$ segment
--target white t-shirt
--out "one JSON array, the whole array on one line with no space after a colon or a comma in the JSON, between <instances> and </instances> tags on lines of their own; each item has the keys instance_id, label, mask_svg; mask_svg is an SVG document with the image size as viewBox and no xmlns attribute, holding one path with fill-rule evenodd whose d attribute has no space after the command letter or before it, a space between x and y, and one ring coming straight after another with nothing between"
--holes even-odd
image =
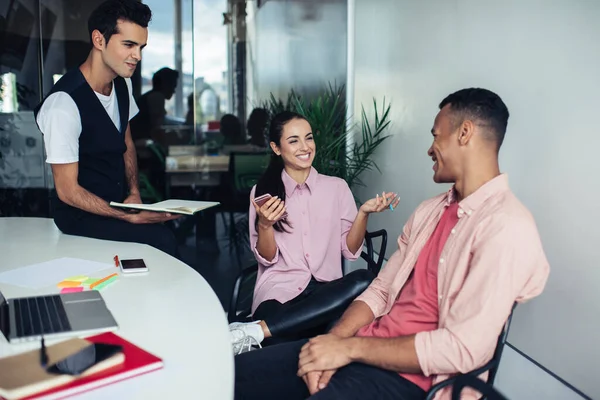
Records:
<instances>
[{"instance_id":1,"label":"white t-shirt","mask_svg":"<svg viewBox=\"0 0 600 400\"><path fill-rule=\"evenodd\" d=\"M47 155L46 162L50 164L65 164L79 161L79 138L82 128L81 120L78 108L71 96L64 92L55 92L46 99L37 116L37 123L44 137L44 142ZM120 118L117 98L113 83L113 88L108 96L95 92L96 95L118 130L120 130ZM132 95L132 84L130 78L125 78L130 98L129 121L140 111Z\"/></svg>"}]
</instances>

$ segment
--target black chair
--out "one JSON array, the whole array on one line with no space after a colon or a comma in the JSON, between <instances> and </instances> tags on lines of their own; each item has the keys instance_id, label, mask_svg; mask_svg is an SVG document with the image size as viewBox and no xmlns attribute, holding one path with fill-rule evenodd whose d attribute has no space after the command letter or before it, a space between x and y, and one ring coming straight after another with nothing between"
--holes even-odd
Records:
<instances>
[{"instance_id":1,"label":"black chair","mask_svg":"<svg viewBox=\"0 0 600 400\"><path fill-rule=\"evenodd\" d=\"M462 391L465 387L469 387L475 389L480 393L488 400L509 400L491 385L483 381L476 377L469 375L462 375L457 378L454 384L452 394L452 400L460 400Z\"/></svg>"},{"instance_id":2,"label":"black chair","mask_svg":"<svg viewBox=\"0 0 600 400\"><path fill-rule=\"evenodd\" d=\"M365 237L365 241L367 249L361 253L361 258L367 262L367 268L376 275L379 273L383 262L387 245L387 231L383 229L373 232L366 232ZM243 270L237 278L233 288L228 314L229 323L233 322L246 321L251 314L251 309L240 310L239 297L241 288L243 283L250 281L254 282L258 268L258 264L255 264ZM377 260L374 260L373 239L380 236L381 240Z\"/></svg>"},{"instance_id":3,"label":"black chair","mask_svg":"<svg viewBox=\"0 0 600 400\"><path fill-rule=\"evenodd\" d=\"M473 382L471 379L463 378L465 376L469 376L475 378L484 385L493 386L494 382L500 362L502 353L505 345L513 313L517 303L514 303L510 314L498 338L497 345L491 360L481 367L465 374L460 374L447 379L431 387L426 396L426 400L433 400L438 391L450 385L458 385L458 381L462 379L463 386ZM487 382L483 382L478 376L487 371L488 373ZM497 399L501 399L504 397L489 397L490 400ZM485 397L485 393L480 390L480 391ZM463 389L462 388L458 388L459 392Z\"/></svg>"},{"instance_id":4,"label":"black chair","mask_svg":"<svg viewBox=\"0 0 600 400\"><path fill-rule=\"evenodd\" d=\"M242 225L247 232L247 224L244 223L240 224L236 223L235 213L241 213L245 215L247 220L248 211L250 206L250 195L252 187L255 185L264 172L269 162L270 154L265 151L263 152L231 152L229 156L229 163L228 172L225 181L225 187L223 187L218 200L221 204L219 211L221 214L224 225L228 232L229 243L233 245L230 250L239 245L243 247L246 244L244 240L240 240L240 236L237 227ZM225 214L229 215L228 223L225 218Z\"/></svg>"}]
</instances>

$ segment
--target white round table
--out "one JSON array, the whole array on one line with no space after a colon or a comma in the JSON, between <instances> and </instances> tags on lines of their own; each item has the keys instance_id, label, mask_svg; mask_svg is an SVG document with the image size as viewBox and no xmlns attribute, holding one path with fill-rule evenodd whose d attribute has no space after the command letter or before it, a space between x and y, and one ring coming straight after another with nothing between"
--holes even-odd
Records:
<instances>
[{"instance_id":1,"label":"white round table","mask_svg":"<svg viewBox=\"0 0 600 400\"><path fill-rule=\"evenodd\" d=\"M140 276L121 276L116 283L102 290L102 295L120 327L115 333L164 360L163 369L84 393L78 398L97 399L232 399L234 370L233 357L225 313L216 295L206 281L192 268L172 257L147 245L99 240L62 234L50 219L34 218L0 218L0 272L63 257L80 258L114 265L113 257L117 254L121 259L143 258L150 272ZM0 283L0 289L6 298L43 294L59 293L57 286L34 290ZM9 344L0 334L0 357L38 348L40 343Z\"/></svg>"}]
</instances>

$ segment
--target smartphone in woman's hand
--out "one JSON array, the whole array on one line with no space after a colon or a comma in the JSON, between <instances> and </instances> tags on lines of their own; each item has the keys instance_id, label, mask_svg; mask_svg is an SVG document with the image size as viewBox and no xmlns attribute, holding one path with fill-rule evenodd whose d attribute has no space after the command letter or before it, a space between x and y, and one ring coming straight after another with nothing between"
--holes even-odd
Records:
<instances>
[{"instance_id":1,"label":"smartphone in woman's hand","mask_svg":"<svg viewBox=\"0 0 600 400\"><path fill-rule=\"evenodd\" d=\"M254 197L254 202L260 207L262 207L268 200L272 198L272 196L271 195L267 193L255 198Z\"/></svg>"},{"instance_id":2,"label":"smartphone in woman's hand","mask_svg":"<svg viewBox=\"0 0 600 400\"><path fill-rule=\"evenodd\" d=\"M260 207L262 207L268 200L272 198L272 196L271 195L267 193L255 198L254 197L254 202ZM285 212L280 219L284 219L287 218L288 214L289 213Z\"/></svg>"}]
</instances>

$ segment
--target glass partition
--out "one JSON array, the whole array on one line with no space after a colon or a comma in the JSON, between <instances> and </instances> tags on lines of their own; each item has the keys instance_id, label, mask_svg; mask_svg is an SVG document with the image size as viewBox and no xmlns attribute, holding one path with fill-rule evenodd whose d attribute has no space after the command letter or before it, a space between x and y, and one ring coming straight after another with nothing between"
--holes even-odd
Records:
<instances>
[{"instance_id":1,"label":"glass partition","mask_svg":"<svg viewBox=\"0 0 600 400\"><path fill-rule=\"evenodd\" d=\"M10 0L1 2L0 7L0 216L19 215L43 215L48 213L48 204L45 200L48 186L48 178L45 164L42 137L36 126L33 115L33 109L38 103L41 97L40 89L39 66L45 60L41 57L39 19L40 9L48 24L55 25L57 17L55 13L45 7L41 9L35 1Z\"/></svg>"}]
</instances>

